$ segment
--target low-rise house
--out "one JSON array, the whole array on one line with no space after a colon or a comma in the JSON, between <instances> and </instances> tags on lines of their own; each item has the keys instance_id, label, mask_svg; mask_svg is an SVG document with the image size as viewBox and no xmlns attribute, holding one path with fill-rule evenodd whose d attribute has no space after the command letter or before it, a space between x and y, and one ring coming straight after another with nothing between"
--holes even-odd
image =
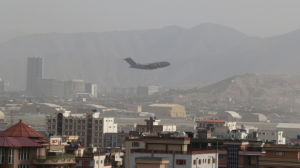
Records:
<instances>
[{"instance_id":1,"label":"low-rise house","mask_svg":"<svg viewBox=\"0 0 300 168\"><path fill-rule=\"evenodd\" d=\"M300 162L299 164L300 157L299 152L300 154L300 148L299 146L291 145L280 145L266 144L265 146L264 144L265 155L264 157L260 157L259 160L259 168L284 168L300 167Z\"/></svg>"},{"instance_id":2,"label":"low-rise house","mask_svg":"<svg viewBox=\"0 0 300 168\"><path fill-rule=\"evenodd\" d=\"M49 148L49 140L44 139L44 135L36 131L24 123L20 119L20 122L9 128L5 130L0 133L0 167L7 168L31 168L54 167L62 167L76 168L75 155L64 153L64 150L54 150Z\"/></svg>"},{"instance_id":3,"label":"low-rise house","mask_svg":"<svg viewBox=\"0 0 300 168\"><path fill-rule=\"evenodd\" d=\"M141 132L146 132L151 134L153 133L170 132L175 132L176 130L176 126L175 124L169 125L165 124L163 125L159 125L160 120L159 120L155 117L150 117L150 119L146 119L145 121L146 123L145 125L137 124L136 127L136 131Z\"/></svg>"}]
</instances>

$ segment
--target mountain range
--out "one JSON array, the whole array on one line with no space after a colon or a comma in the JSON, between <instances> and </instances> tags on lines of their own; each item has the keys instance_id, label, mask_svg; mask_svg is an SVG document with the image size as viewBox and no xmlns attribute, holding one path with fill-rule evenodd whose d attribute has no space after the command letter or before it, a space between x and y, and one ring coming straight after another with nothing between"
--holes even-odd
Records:
<instances>
[{"instance_id":1,"label":"mountain range","mask_svg":"<svg viewBox=\"0 0 300 168\"><path fill-rule=\"evenodd\" d=\"M81 79L98 84L101 87L126 87L142 85L167 85L171 86L180 85L198 85L202 83L218 81L239 74L253 73L260 74L271 74L278 75L282 74L293 75L300 75L300 66L298 65L300 61L300 30L277 36L264 38L249 36L232 28L212 23L205 23L192 28L184 28L177 26L171 26L160 29L104 32L62 33L53 33L35 34L19 36L0 44L0 78L9 81L14 89L21 90L25 88L26 76L26 61L27 57L44 57L44 78L55 78L64 80L71 79ZM140 70L127 68L129 66L123 59L129 56L136 61L142 63L161 61L169 61L172 65L166 68L154 70Z\"/></svg>"}]
</instances>

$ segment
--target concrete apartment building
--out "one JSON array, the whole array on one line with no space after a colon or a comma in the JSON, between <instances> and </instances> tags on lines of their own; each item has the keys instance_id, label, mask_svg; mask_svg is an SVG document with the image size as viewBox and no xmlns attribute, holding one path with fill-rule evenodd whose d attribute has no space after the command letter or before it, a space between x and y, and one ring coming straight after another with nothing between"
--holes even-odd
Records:
<instances>
[{"instance_id":1,"label":"concrete apartment building","mask_svg":"<svg viewBox=\"0 0 300 168\"><path fill-rule=\"evenodd\" d=\"M77 95L75 94L82 93L86 93L86 84L83 80L73 79L74 80L69 80L65 82L64 92L66 97L75 96Z\"/></svg>"},{"instance_id":2,"label":"concrete apartment building","mask_svg":"<svg viewBox=\"0 0 300 168\"><path fill-rule=\"evenodd\" d=\"M131 154L131 150L136 149L145 148L145 143L143 142L143 138L138 136L128 136L130 137L126 137L125 140L126 141L125 144L126 147L125 152L125 168L130 168L130 164L131 158L130 160Z\"/></svg>"},{"instance_id":3,"label":"concrete apartment building","mask_svg":"<svg viewBox=\"0 0 300 168\"><path fill-rule=\"evenodd\" d=\"M84 114L71 114L71 112L62 110L52 115L47 115L47 126L46 133L54 135L63 135L68 136L75 135L79 136L78 142L82 145L88 146L92 144L96 147L103 147L103 133L117 133L117 124L114 123L114 118L99 118L100 112L88 112Z\"/></svg>"},{"instance_id":4,"label":"concrete apartment building","mask_svg":"<svg viewBox=\"0 0 300 168\"><path fill-rule=\"evenodd\" d=\"M149 134L165 132L175 132L176 130L176 125L169 125L165 124L163 125L159 125L160 120L159 120L155 117L150 117L150 118L145 120L146 124L145 125L137 124L136 127L136 131L141 132L149 133Z\"/></svg>"},{"instance_id":5,"label":"concrete apartment building","mask_svg":"<svg viewBox=\"0 0 300 168\"><path fill-rule=\"evenodd\" d=\"M26 88L26 94L30 96L35 96L37 93L37 85L36 83L38 79L42 79L43 77L43 73L44 69L43 65L44 63L44 59L39 57L30 57L28 58L27 59L27 71Z\"/></svg>"},{"instance_id":6,"label":"concrete apartment building","mask_svg":"<svg viewBox=\"0 0 300 168\"><path fill-rule=\"evenodd\" d=\"M142 168L166 167L183 168L181 167L194 168L202 167L205 168L217 168L218 163L217 162L218 155L215 150L187 149L190 142L190 138L184 137L150 137L145 136L143 140L145 144L145 148L137 149L131 149L129 157L129 166L125 168L135 168L133 167Z\"/></svg>"},{"instance_id":7,"label":"concrete apartment building","mask_svg":"<svg viewBox=\"0 0 300 168\"><path fill-rule=\"evenodd\" d=\"M259 158L263 155L264 151L262 150L263 148L263 143L259 142L253 142L241 140L230 140L223 143L222 148L218 150L219 158L219 168L223 167L232 168L253 168L258 167L258 162Z\"/></svg>"},{"instance_id":8,"label":"concrete apartment building","mask_svg":"<svg viewBox=\"0 0 300 168\"><path fill-rule=\"evenodd\" d=\"M121 132L117 132L119 133L104 133L103 140L103 147L115 147L113 148L121 147L121 148L125 146L125 138L130 135L127 133Z\"/></svg>"},{"instance_id":9,"label":"concrete apartment building","mask_svg":"<svg viewBox=\"0 0 300 168\"><path fill-rule=\"evenodd\" d=\"M278 145L266 144L265 146L264 144L265 155L264 157L260 157L259 160L259 168L288 168L297 167L299 168L300 166L299 159L300 161L300 148L299 146L291 145Z\"/></svg>"},{"instance_id":10,"label":"concrete apartment building","mask_svg":"<svg viewBox=\"0 0 300 168\"><path fill-rule=\"evenodd\" d=\"M181 118L185 118L186 116L186 111L184 106L176 104L153 104L148 106L147 112L154 113L156 117L168 117Z\"/></svg>"},{"instance_id":11,"label":"concrete apartment building","mask_svg":"<svg viewBox=\"0 0 300 168\"><path fill-rule=\"evenodd\" d=\"M64 81L63 81L56 79L38 79L36 85L37 83L37 89L36 87L37 92L37 96L48 97L64 97Z\"/></svg>"}]
</instances>

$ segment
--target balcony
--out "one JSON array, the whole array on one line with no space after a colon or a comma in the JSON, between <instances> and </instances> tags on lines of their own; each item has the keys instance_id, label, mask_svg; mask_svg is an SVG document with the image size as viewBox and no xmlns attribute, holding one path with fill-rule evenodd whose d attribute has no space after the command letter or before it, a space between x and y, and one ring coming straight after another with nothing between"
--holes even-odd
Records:
<instances>
[{"instance_id":1,"label":"balcony","mask_svg":"<svg viewBox=\"0 0 300 168\"><path fill-rule=\"evenodd\" d=\"M264 152L260 151L239 151L239 155L243 155L254 156L262 156L262 153Z\"/></svg>"},{"instance_id":2,"label":"balcony","mask_svg":"<svg viewBox=\"0 0 300 168\"><path fill-rule=\"evenodd\" d=\"M188 155L199 154L216 153L216 150L208 150L198 149L194 149L186 151L181 151L165 150L156 150L140 149L132 149L131 152L136 153L155 153L159 154L157 153L170 154L186 154Z\"/></svg>"},{"instance_id":3,"label":"balcony","mask_svg":"<svg viewBox=\"0 0 300 168\"><path fill-rule=\"evenodd\" d=\"M282 158L280 157L274 158L260 157L259 159L260 163L261 161L266 162L270 162L272 163L277 162L295 162L300 163L300 159L296 159Z\"/></svg>"},{"instance_id":4,"label":"balcony","mask_svg":"<svg viewBox=\"0 0 300 168\"><path fill-rule=\"evenodd\" d=\"M43 165L47 164L52 165L70 164L76 164L75 159L75 155L68 154L64 153L66 154L59 154L52 156L34 156L33 160L33 164L36 165L42 164Z\"/></svg>"}]
</instances>

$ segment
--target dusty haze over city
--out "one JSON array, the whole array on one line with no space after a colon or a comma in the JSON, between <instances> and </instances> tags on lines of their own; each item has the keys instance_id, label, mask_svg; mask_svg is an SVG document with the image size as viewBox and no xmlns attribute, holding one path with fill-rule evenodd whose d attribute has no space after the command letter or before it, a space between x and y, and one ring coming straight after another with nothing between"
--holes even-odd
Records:
<instances>
[{"instance_id":1,"label":"dusty haze over city","mask_svg":"<svg viewBox=\"0 0 300 168\"><path fill-rule=\"evenodd\" d=\"M82 167L115 168L146 168L163 167L210 168L224 167L235 168L239 167L252 168L299 167L300 153L300 41L300 0L123 0L117 1L105 0L53 0L49 1L33 0L20 1L0 0L0 164L4 167L35 168L61 167L68 168Z\"/></svg>"}]
</instances>

